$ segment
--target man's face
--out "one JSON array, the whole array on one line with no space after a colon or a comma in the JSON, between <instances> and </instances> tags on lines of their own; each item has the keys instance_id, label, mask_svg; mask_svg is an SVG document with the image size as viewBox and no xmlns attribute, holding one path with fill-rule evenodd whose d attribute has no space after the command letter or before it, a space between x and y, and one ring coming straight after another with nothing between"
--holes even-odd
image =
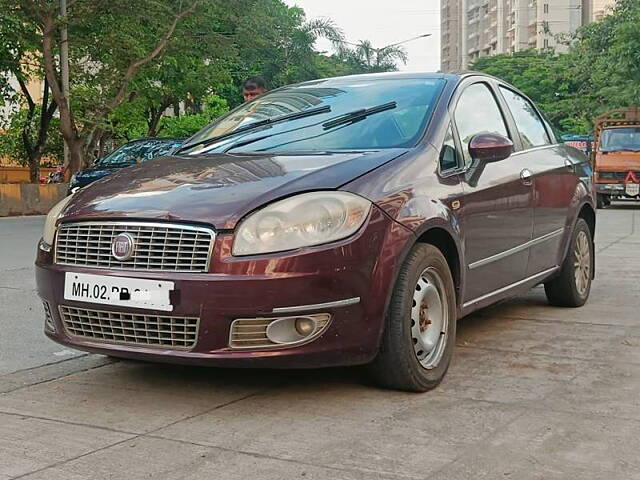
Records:
<instances>
[{"instance_id":1,"label":"man's face","mask_svg":"<svg viewBox=\"0 0 640 480\"><path fill-rule=\"evenodd\" d=\"M243 97L245 102L251 101L252 100L256 97L266 92L266 90L262 88L254 88L253 90L243 89Z\"/></svg>"}]
</instances>

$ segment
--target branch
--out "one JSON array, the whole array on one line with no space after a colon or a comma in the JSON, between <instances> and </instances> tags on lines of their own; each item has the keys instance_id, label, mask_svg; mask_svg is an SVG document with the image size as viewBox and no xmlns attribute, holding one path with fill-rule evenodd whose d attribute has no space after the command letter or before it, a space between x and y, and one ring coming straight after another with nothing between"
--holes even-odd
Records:
<instances>
[{"instance_id":1,"label":"branch","mask_svg":"<svg viewBox=\"0 0 640 480\"><path fill-rule=\"evenodd\" d=\"M30 93L21 75L16 75L16 77L22 92L25 97L27 101L30 114L31 117L36 106Z\"/></svg>"},{"instance_id":2,"label":"branch","mask_svg":"<svg viewBox=\"0 0 640 480\"><path fill-rule=\"evenodd\" d=\"M43 45L42 50L46 77L53 96L60 110L60 128L64 138L68 143L77 137L77 131L74 126L73 117L68 100L62 90L58 76L54 58L54 40L56 32L54 16L51 14L43 18Z\"/></svg>"},{"instance_id":3,"label":"branch","mask_svg":"<svg viewBox=\"0 0 640 480\"><path fill-rule=\"evenodd\" d=\"M54 98L48 105L49 89L48 82L45 76L44 82L40 124L36 146L36 149L43 149L47 139L49 126L51 120L57 108L57 104Z\"/></svg>"},{"instance_id":4,"label":"branch","mask_svg":"<svg viewBox=\"0 0 640 480\"><path fill-rule=\"evenodd\" d=\"M102 113L103 115L109 112L115 108L124 100L129 82L137 72L139 68L153 60L164 50L176 29L180 20L194 11L202 0L194 0L191 6L177 14L168 30L160 40L152 52L141 58L132 62L127 69L123 78L121 86L113 100L107 105Z\"/></svg>"}]
</instances>

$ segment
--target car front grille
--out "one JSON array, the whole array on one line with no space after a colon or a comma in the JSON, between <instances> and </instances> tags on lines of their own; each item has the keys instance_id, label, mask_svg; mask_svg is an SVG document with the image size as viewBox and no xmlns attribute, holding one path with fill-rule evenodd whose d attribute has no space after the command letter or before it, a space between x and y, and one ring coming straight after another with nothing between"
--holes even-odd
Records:
<instances>
[{"instance_id":1,"label":"car front grille","mask_svg":"<svg viewBox=\"0 0 640 480\"><path fill-rule=\"evenodd\" d=\"M193 317L186 317L164 316L93 310L63 306L58 307L66 332L71 336L117 344L121 344L189 350L195 346L197 340L199 325L199 318Z\"/></svg>"},{"instance_id":2,"label":"car front grille","mask_svg":"<svg viewBox=\"0 0 640 480\"><path fill-rule=\"evenodd\" d=\"M628 175L629 175L629 171L599 171L598 174L598 180L608 180L625 181ZM640 179L640 171L633 171L634 176L635 175L636 179Z\"/></svg>"},{"instance_id":3,"label":"car front grille","mask_svg":"<svg viewBox=\"0 0 640 480\"><path fill-rule=\"evenodd\" d=\"M128 270L196 272L207 272L212 248L215 237L214 231L206 228L181 225L153 223L105 222L65 223L59 226L55 247L55 262L59 264L109 269ZM112 254L112 242L120 233L127 233L134 239L135 247L133 256L125 261L119 261Z\"/></svg>"}]
</instances>

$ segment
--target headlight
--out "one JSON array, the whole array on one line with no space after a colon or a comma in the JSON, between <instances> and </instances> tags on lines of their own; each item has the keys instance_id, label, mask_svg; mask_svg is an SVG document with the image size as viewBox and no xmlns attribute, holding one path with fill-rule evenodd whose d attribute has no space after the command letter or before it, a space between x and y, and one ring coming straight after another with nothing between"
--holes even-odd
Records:
<instances>
[{"instance_id":1,"label":"headlight","mask_svg":"<svg viewBox=\"0 0 640 480\"><path fill-rule=\"evenodd\" d=\"M356 195L344 192L312 192L298 195L272 204L250 215L238 226L233 247L233 255L239 256L277 252L332 242L351 236L362 226L368 215L371 205L369 201Z\"/></svg>"},{"instance_id":2,"label":"headlight","mask_svg":"<svg viewBox=\"0 0 640 480\"><path fill-rule=\"evenodd\" d=\"M59 202L50 210L46 218L45 223L44 230L42 239L46 245L52 246L55 237L56 227L56 222L60 214L71 200L74 195L70 195Z\"/></svg>"}]
</instances>

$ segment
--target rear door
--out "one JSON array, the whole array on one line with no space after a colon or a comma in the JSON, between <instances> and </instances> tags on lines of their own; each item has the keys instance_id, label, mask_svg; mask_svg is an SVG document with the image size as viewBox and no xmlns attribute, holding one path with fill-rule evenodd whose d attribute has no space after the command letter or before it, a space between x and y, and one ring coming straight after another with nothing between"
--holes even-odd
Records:
<instances>
[{"instance_id":1,"label":"rear door","mask_svg":"<svg viewBox=\"0 0 640 480\"><path fill-rule=\"evenodd\" d=\"M576 164L580 159L570 155L570 149L563 145L557 145L552 141L553 135L548 129L546 124L534 105L527 98L502 84L498 89L513 117L523 149L515 154L526 165L532 176L534 193L534 225L530 257L527 269L527 276L535 275L557 265L560 260L560 250L569 213L569 208L579 180L575 172Z\"/></svg>"},{"instance_id":2,"label":"rear door","mask_svg":"<svg viewBox=\"0 0 640 480\"><path fill-rule=\"evenodd\" d=\"M481 133L495 133L511 138L518 148L520 140L514 134L511 120L499 104L492 84L488 80L475 82L463 87L454 109L455 126L462 146L466 167L463 183L464 194L460 216L462 220L466 267L464 303L471 303L525 278L533 225L533 192L532 181L527 175L527 162L524 157L515 155L502 161L482 165L472 161L468 147L470 139Z\"/></svg>"}]
</instances>

